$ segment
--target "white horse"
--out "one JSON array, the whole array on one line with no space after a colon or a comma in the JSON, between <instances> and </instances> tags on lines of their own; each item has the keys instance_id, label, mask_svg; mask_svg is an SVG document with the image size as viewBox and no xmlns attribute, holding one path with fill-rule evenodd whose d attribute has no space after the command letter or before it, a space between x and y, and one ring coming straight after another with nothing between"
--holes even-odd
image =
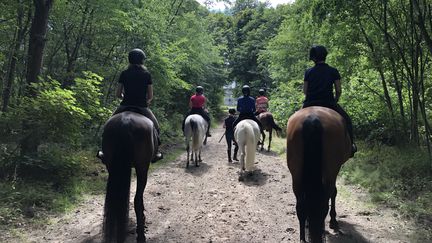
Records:
<instances>
[{"instance_id":1,"label":"white horse","mask_svg":"<svg viewBox=\"0 0 432 243\"><path fill-rule=\"evenodd\" d=\"M236 126L234 134L235 139L239 147L240 158L240 162L241 168L239 180L243 180L242 176L243 172L247 171L251 172L254 168L254 164L255 156L257 145L259 141L260 135L260 130L258 124L254 121L250 119L246 119L239 122Z\"/></svg>"},{"instance_id":2,"label":"white horse","mask_svg":"<svg viewBox=\"0 0 432 243\"><path fill-rule=\"evenodd\" d=\"M189 165L190 145L192 149L190 159L194 161L196 166L199 167L198 162L202 162L201 155L201 151L203 144L205 144L207 139L206 134L208 124L202 116L197 114L192 114L187 117L185 121L185 127L184 131L185 139L187 154L187 163L186 167L190 166Z\"/></svg>"}]
</instances>

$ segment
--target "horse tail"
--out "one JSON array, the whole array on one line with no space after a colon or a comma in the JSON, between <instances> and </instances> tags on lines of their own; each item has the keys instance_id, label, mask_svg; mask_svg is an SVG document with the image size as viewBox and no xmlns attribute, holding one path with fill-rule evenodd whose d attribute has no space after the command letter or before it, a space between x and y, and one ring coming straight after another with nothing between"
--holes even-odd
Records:
<instances>
[{"instance_id":1,"label":"horse tail","mask_svg":"<svg viewBox=\"0 0 432 243\"><path fill-rule=\"evenodd\" d=\"M192 134L192 150L195 151L199 146L199 137L198 126L197 121L196 121L192 119L191 118L190 123Z\"/></svg>"},{"instance_id":2,"label":"horse tail","mask_svg":"<svg viewBox=\"0 0 432 243\"><path fill-rule=\"evenodd\" d=\"M272 128L276 130L277 134L280 135L282 131L282 128L278 126L274 120L274 118L275 117L271 116L271 120L270 120Z\"/></svg>"},{"instance_id":3,"label":"horse tail","mask_svg":"<svg viewBox=\"0 0 432 243\"><path fill-rule=\"evenodd\" d=\"M323 216L326 204L322 179L322 134L323 128L321 122L317 116L312 115L307 117L303 123L304 156L303 182L305 193L306 212L309 223L309 232L312 242L322 236L324 232L324 220L326 215Z\"/></svg>"},{"instance_id":4,"label":"horse tail","mask_svg":"<svg viewBox=\"0 0 432 243\"><path fill-rule=\"evenodd\" d=\"M255 155L257 143L254 132L253 127L249 125L250 126L245 127L244 132L244 137L246 140L245 153L246 151L245 162L245 169L249 171L251 171L253 168L254 163L255 159Z\"/></svg>"},{"instance_id":5,"label":"horse tail","mask_svg":"<svg viewBox=\"0 0 432 243\"><path fill-rule=\"evenodd\" d=\"M104 212L104 223L103 228L104 242L124 242L126 236L129 217L129 200L130 188L133 145L132 135L127 124L124 124L113 129L115 133L111 138L113 151L112 152L112 160L108 167L109 173L107 184Z\"/></svg>"}]
</instances>

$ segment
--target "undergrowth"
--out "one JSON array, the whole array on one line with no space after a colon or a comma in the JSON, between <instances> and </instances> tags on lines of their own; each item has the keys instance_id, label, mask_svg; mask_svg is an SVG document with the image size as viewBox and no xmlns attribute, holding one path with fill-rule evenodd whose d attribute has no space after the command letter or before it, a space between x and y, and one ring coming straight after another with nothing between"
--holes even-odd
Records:
<instances>
[{"instance_id":1,"label":"undergrowth","mask_svg":"<svg viewBox=\"0 0 432 243\"><path fill-rule=\"evenodd\" d=\"M95 159L93 153L84 151L61 156L51 150L52 154L41 156L39 160L25 158L13 157L3 158L0 163L2 170L2 176L0 179L0 228L9 227L14 224L18 226L26 221L34 221L43 220L48 214L55 213L64 212L73 207L83 194L100 193L104 188L107 174L103 165Z\"/></svg>"},{"instance_id":2,"label":"undergrowth","mask_svg":"<svg viewBox=\"0 0 432 243\"><path fill-rule=\"evenodd\" d=\"M420 227L419 233L416 237L432 240L432 198L432 166L427 153L417 148L409 147L393 147L382 145L368 145L360 142L359 151L354 158L348 161L343 167L341 174L345 182L358 185L366 189L370 194L373 202L380 203L395 209L405 217L414 220Z\"/></svg>"}]
</instances>

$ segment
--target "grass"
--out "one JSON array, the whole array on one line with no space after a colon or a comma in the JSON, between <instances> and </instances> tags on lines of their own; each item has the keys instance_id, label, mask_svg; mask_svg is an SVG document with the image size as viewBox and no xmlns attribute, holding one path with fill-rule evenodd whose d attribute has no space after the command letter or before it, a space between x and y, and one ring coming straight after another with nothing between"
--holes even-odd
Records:
<instances>
[{"instance_id":1,"label":"grass","mask_svg":"<svg viewBox=\"0 0 432 243\"><path fill-rule=\"evenodd\" d=\"M349 161L344 165L340 175L346 183L362 186L370 195L372 202L385 205L398 211L401 215L414 221L419 227L415 237L425 240L432 240L432 198L432 168L427 153L417 148L409 147L391 147L383 145L370 145L363 143L359 143L359 150L354 158Z\"/></svg>"}]
</instances>

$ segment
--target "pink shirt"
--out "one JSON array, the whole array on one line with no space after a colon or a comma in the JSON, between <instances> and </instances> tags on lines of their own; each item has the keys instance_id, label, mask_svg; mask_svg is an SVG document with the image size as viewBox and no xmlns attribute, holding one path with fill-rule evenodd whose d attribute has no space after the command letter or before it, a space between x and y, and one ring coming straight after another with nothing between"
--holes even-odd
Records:
<instances>
[{"instance_id":1,"label":"pink shirt","mask_svg":"<svg viewBox=\"0 0 432 243\"><path fill-rule=\"evenodd\" d=\"M192 108L203 108L206 101L206 99L204 95L194 94L196 95L191 96L190 101L192 105Z\"/></svg>"},{"instance_id":2,"label":"pink shirt","mask_svg":"<svg viewBox=\"0 0 432 243\"><path fill-rule=\"evenodd\" d=\"M267 111L268 107L268 98L264 96L259 96L258 98L257 96L256 103L256 108L257 112L263 112Z\"/></svg>"}]
</instances>

